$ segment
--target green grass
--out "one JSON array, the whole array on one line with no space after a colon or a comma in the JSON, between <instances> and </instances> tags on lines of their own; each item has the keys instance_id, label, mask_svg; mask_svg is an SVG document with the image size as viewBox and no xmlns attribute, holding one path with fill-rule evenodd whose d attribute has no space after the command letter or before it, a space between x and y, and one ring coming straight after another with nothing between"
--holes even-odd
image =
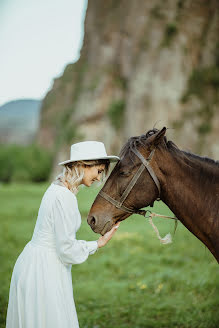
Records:
<instances>
[{"instance_id":1,"label":"green grass","mask_svg":"<svg viewBox=\"0 0 219 328\"><path fill-rule=\"evenodd\" d=\"M72 274L74 290L74 296L81 328L156 328L169 328L173 327L188 328L214 328L219 327L219 293L218 265L211 254L198 239L197 239L179 223L176 233L173 239L173 243L168 245L161 245L152 228L145 218L135 215L121 223L119 230L108 244L93 255L85 263L72 266ZM48 184L35 184L20 185L0 185L0 197L1 201L0 214L0 328L5 327L5 321L10 281L12 270L17 257L25 245L31 238L40 202ZM82 224L77 236L78 239L95 240L99 237L92 232L85 220L87 214L98 189L94 188L82 188L78 195L79 207L83 217ZM159 229L161 236L174 230L174 222L170 220L154 218L154 222ZM160 202L155 205L155 210L160 213L167 214L172 214L165 205Z\"/></svg>"}]
</instances>

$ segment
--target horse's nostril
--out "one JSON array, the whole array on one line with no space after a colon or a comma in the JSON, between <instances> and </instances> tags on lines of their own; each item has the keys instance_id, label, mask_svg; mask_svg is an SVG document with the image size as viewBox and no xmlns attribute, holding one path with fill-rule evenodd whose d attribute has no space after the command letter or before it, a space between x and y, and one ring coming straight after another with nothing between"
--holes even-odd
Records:
<instances>
[{"instance_id":1,"label":"horse's nostril","mask_svg":"<svg viewBox=\"0 0 219 328\"><path fill-rule=\"evenodd\" d=\"M90 222L92 226L94 226L96 222L96 221L95 217L92 217Z\"/></svg>"},{"instance_id":2,"label":"horse's nostril","mask_svg":"<svg viewBox=\"0 0 219 328\"><path fill-rule=\"evenodd\" d=\"M89 216L87 222L88 220L88 224L92 227L94 227L95 226L97 221L95 217L93 216Z\"/></svg>"}]
</instances>

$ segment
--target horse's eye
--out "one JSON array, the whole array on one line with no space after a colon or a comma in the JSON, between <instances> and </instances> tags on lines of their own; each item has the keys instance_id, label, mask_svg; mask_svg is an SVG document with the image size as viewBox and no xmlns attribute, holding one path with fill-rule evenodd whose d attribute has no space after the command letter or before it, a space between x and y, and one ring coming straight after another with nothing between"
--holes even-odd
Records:
<instances>
[{"instance_id":1,"label":"horse's eye","mask_svg":"<svg viewBox=\"0 0 219 328\"><path fill-rule=\"evenodd\" d=\"M128 171L121 171L120 174L120 176L127 176L131 173Z\"/></svg>"}]
</instances>

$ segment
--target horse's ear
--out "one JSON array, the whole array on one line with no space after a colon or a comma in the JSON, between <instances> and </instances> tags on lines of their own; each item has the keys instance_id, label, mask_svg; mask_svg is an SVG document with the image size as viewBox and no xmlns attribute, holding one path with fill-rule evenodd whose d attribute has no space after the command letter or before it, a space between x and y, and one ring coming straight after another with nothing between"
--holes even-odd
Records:
<instances>
[{"instance_id":1,"label":"horse's ear","mask_svg":"<svg viewBox=\"0 0 219 328\"><path fill-rule=\"evenodd\" d=\"M151 137L151 144L156 147L157 146L160 144L163 139L166 132L166 127L163 127L163 128Z\"/></svg>"}]
</instances>

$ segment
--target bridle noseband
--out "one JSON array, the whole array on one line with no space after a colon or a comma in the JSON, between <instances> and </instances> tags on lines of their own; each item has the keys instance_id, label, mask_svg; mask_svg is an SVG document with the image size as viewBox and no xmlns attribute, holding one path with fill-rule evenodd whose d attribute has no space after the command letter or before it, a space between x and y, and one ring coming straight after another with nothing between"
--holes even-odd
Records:
<instances>
[{"instance_id":1,"label":"bridle noseband","mask_svg":"<svg viewBox=\"0 0 219 328\"><path fill-rule=\"evenodd\" d=\"M135 155L139 158L142 163L137 171L129 183L122 195L119 201L116 200L101 190L99 193L99 195L112 204L117 208L129 213L134 214L132 213L140 214L144 216L145 216L147 211L138 209L134 210L123 205L124 202L144 170L146 168L154 182L158 190L160 197L161 186L160 188L160 183L154 171L150 165L150 162L154 154L155 150L154 148L146 160L141 153L136 149L132 149Z\"/></svg>"}]
</instances>

